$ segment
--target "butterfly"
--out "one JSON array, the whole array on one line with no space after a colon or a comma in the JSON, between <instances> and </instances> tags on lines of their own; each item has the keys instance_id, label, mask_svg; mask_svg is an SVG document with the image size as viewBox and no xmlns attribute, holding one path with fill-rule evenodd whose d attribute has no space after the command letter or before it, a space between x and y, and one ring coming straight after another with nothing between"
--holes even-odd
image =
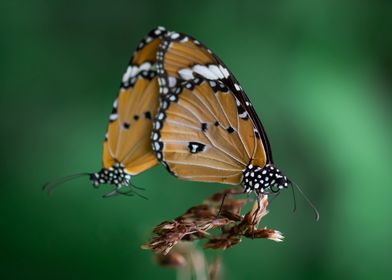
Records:
<instances>
[{"instance_id":1,"label":"butterfly","mask_svg":"<svg viewBox=\"0 0 392 280\"><path fill-rule=\"evenodd\" d=\"M155 154L152 149L150 137L152 129L152 123L158 107L159 97L159 87L157 79L156 62L156 54L159 46L166 31L163 27L157 27L146 35L141 41L133 55L123 76L119 92L113 104L113 108L109 117L109 122L103 145L103 168L98 172L77 174L62 178L62 182L69 180L82 175L89 175L91 182L95 188L102 184L110 184L115 186L114 190L105 196L109 196L119 193L125 194L129 192L120 192L121 187L130 185L132 176L136 175L152 167L158 163ZM58 182L49 182L43 188L49 191L58 184Z\"/></svg>"},{"instance_id":2,"label":"butterfly","mask_svg":"<svg viewBox=\"0 0 392 280\"><path fill-rule=\"evenodd\" d=\"M245 193L255 192L259 198L261 194L277 193L286 188L293 183L274 165L270 144L262 124L251 102L234 76L219 57L193 37L182 33L174 32L167 32L163 38L157 53L157 67L160 96L160 106L153 124L152 139L152 144L158 160L176 177L183 180L206 182L216 182L226 184L242 185Z\"/></svg>"}]
</instances>

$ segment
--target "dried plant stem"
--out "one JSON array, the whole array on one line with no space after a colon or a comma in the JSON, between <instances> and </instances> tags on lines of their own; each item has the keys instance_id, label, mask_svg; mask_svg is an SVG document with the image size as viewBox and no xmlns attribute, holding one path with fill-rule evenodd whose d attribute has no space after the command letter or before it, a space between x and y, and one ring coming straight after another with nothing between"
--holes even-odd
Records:
<instances>
[{"instance_id":1,"label":"dried plant stem","mask_svg":"<svg viewBox=\"0 0 392 280\"><path fill-rule=\"evenodd\" d=\"M195 244L188 242L179 242L176 246L172 251L183 256L185 261L182 265L177 267L177 280L189 280L187 279L207 280L207 262L204 253L200 250L198 250Z\"/></svg>"}]
</instances>

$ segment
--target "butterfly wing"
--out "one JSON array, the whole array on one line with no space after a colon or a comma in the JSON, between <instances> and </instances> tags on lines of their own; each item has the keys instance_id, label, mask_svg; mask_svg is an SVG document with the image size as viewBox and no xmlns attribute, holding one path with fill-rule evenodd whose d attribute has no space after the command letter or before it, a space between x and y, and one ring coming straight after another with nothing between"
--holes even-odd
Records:
<instances>
[{"instance_id":1,"label":"butterfly wing","mask_svg":"<svg viewBox=\"0 0 392 280\"><path fill-rule=\"evenodd\" d=\"M156 70L156 53L165 30L159 27L153 30L142 40L130 61L126 72L123 76L120 90L116 99L114 102L112 112L109 118L109 123L103 147L103 165L104 169L108 169L117 163L121 163L127 173L133 175L137 174L157 164L156 156L152 150L150 137L152 128L152 120L156 113L158 107L159 97L159 89Z\"/></svg>"},{"instance_id":2,"label":"butterfly wing","mask_svg":"<svg viewBox=\"0 0 392 280\"><path fill-rule=\"evenodd\" d=\"M228 71L226 66L208 49L191 37L180 33L171 32L165 36L157 55L158 59L158 71L161 95L160 106L155 122L152 136L153 146L158 158L173 174L181 179L188 180L237 184L241 183L244 169L251 163L263 167L271 160L268 141L263 129L259 134L258 122L261 123L251 107L249 100L232 74Z\"/></svg>"}]
</instances>

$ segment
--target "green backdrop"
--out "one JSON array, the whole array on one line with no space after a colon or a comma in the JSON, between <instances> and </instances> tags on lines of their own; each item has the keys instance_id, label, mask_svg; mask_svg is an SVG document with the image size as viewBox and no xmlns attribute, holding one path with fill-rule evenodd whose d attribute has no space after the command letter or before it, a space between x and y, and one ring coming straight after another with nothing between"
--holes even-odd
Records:
<instances>
[{"instance_id":1,"label":"green backdrop","mask_svg":"<svg viewBox=\"0 0 392 280\"><path fill-rule=\"evenodd\" d=\"M173 218L214 192L224 189L224 185L177 181L159 165L135 178L136 184L147 188L148 201L129 197L100 198L109 188L93 189L87 179L80 179L63 186L50 197L41 191L41 186L47 179L81 171L96 171L100 169L102 142L112 104L130 56L142 36L157 25L192 34L219 55L235 74L252 101L264 124L271 142L276 163L310 195L320 211L321 219L316 223L310 208L298 196L298 211L293 215L291 191L286 191L272 203L264 225L281 230L286 238L282 244L266 240L247 240L222 254L225 279L386 279L391 275L392 241L391 237L392 159L391 147L392 7L389 1L289 1L125 1L5 0L0 3L0 27L1 173L0 202L1 223L0 274L3 279L174 279L175 271L155 265L151 253L140 249L140 245L148 238L151 228L162 220Z\"/></svg>"}]
</instances>

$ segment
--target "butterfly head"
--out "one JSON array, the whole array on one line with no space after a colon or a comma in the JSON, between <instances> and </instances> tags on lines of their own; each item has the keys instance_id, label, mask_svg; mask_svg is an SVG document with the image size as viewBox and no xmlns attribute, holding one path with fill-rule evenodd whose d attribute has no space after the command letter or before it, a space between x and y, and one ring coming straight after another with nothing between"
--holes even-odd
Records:
<instances>
[{"instance_id":1,"label":"butterfly head","mask_svg":"<svg viewBox=\"0 0 392 280\"><path fill-rule=\"evenodd\" d=\"M251 164L244 170L243 183L245 192L249 192L254 191L257 193L267 193L270 191L275 193L279 191L284 188L288 188L290 182L288 178L282 174L280 170L275 167L271 164L268 164L262 168L258 166L254 166Z\"/></svg>"},{"instance_id":2,"label":"butterfly head","mask_svg":"<svg viewBox=\"0 0 392 280\"><path fill-rule=\"evenodd\" d=\"M107 168L103 168L98 172L90 174L90 180L95 188L102 184L110 184L115 185L118 187L124 186L128 186L130 183L131 175L125 172L124 167L121 163L116 163L111 167Z\"/></svg>"}]
</instances>

